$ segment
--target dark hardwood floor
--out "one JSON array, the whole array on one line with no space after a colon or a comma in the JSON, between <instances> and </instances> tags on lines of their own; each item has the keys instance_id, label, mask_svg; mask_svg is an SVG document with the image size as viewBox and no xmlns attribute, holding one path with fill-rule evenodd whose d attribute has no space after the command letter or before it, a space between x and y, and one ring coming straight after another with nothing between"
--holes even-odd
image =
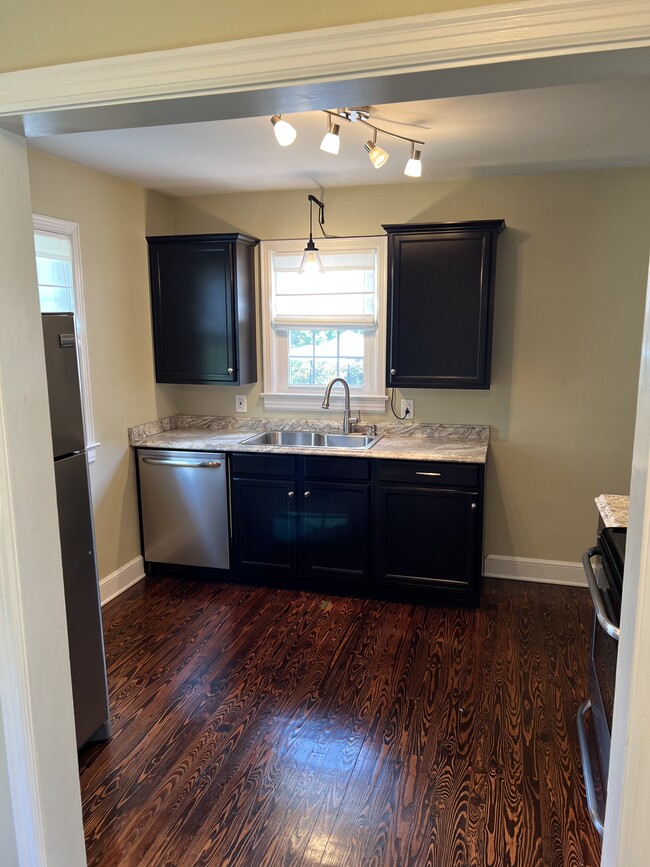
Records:
<instances>
[{"instance_id":1,"label":"dark hardwood floor","mask_svg":"<svg viewBox=\"0 0 650 867\"><path fill-rule=\"evenodd\" d=\"M177 579L147 579L103 608L114 736L108 744L87 746L79 756L89 865L164 867L290 865L417 867L575 867L599 864L599 842L587 815L575 723L577 707L585 694L591 607L586 590L488 580L480 610L445 609Z\"/></svg>"}]
</instances>

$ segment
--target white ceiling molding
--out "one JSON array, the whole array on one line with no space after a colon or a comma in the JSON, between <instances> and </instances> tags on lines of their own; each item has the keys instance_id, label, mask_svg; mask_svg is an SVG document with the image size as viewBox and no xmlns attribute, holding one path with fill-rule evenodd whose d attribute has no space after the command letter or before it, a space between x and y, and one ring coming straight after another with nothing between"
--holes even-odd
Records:
<instances>
[{"instance_id":1,"label":"white ceiling molding","mask_svg":"<svg viewBox=\"0 0 650 867\"><path fill-rule=\"evenodd\" d=\"M393 74L402 74L500 62L650 46L650 4L645 0L526 0L519 2L241 40L86 61L9 72L0 75L0 118L58 108L77 109L137 102L293 86L299 83L323 82Z\"/></svg>"}]
</instances>

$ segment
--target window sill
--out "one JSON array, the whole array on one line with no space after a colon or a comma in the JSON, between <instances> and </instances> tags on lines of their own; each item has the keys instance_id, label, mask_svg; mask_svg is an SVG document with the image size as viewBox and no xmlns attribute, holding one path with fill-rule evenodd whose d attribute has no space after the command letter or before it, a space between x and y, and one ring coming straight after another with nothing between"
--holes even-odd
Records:
<instances>
[{"instance_id":1,"label":"window sill","mask_svg":"<svg viewBox=\"0 0 650 867\"><path fill-rule=\"evenodd\" d=\"M262 393L265 410L276 411L297 410L318 411L322 410L322 402L325 390L316 394ZM358 408L367 412L386 413L387 395L357 395L351 394L350 404L353 410ZM344 404L342 393L336 396L332 393L330 404L330 409L343 410Z\"/></svg>"}]
</instances>

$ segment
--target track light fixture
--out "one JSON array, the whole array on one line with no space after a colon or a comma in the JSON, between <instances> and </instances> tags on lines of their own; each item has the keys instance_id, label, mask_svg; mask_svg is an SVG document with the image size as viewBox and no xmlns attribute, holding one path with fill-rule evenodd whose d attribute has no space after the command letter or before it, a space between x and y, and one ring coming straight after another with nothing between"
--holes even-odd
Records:
<instances>
[{"instance_id":1,"label":"track light fixture","mask_svg":"<svg viewBox=\"0 0 650 867\"><path fill-rule=\"evenodd\" d=\"M385 165L390 154L376 143L378 133L400 141L408 142L411 146L410 156L404 170L404 174L410 177L422 177L421 150L416 149L416 145L423 146L424 142L409 138L379 127L370 121L370 106L359 107L330 110L322 110L327 116L327 131L319 147L324 151L333 154L338 154L340 146L340 124L336 121L344 121L352 124L359 123L372 130L372 138L365 142L364 147L373 166L378 169ZM282 146L290 145L296 139L296 130L279 115L274 115L271 120L276 138ZM322 208L322 203L310 197L316 203Z\"/></svg>"},{"instance_id":2,"label":"track light fixture","mask_svg":"<svg viewBox=\"0 0 650 867\"><path fill-rule=\"evenodd\" d=\"M287 146L292 144L296 140L297 133L294 127L282 118L282 115L274 115L271 119L271 121L276 139L281 146Z\"/></svg>"},{"instance_id":3,"label":"track light fixture","mask_svg":"<svg viewBox=\"0 0 650 867\"><path fill-rule=\"evenodd\" d=\"M324 273L324 268L318 250L313 240L313 204L317 205L319 209L319 214L318 218L321 229L324 222L324 203L311 194L308 195L309 207L309 239L305 248L299 269L299 274L307 274Z\"/></svg>"}]
</instances>

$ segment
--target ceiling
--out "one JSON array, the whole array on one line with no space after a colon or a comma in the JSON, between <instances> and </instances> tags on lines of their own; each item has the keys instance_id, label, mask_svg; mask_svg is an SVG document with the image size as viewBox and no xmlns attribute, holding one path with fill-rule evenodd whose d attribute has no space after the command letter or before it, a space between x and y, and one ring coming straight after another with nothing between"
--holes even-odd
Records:
<instances>
[{"instance_id":1,"label":"ceiling","mask_svg":"<svg viewBox=\"0 0 650 867\"><path fill-rule=\"evenodd\" d=\"M632 77L626 79L380 105L372 108L372 118L379 127L422 140L423 180L476 177L482 175L650 165L650 78ZM320 151L319 145L326 128L326 117L319 111L286 116L299 133L293 145L284 149L276 143L268 116L141 128L77 133L30 138L29 146L175 196L184 196L241 191L417 182L402 175L410 144L380 136L378 141L392 156L381 170L375 170L362 147L370 132L359 124L341 123L341 151L337 157Z\"/></svg>"}]
</instances>

